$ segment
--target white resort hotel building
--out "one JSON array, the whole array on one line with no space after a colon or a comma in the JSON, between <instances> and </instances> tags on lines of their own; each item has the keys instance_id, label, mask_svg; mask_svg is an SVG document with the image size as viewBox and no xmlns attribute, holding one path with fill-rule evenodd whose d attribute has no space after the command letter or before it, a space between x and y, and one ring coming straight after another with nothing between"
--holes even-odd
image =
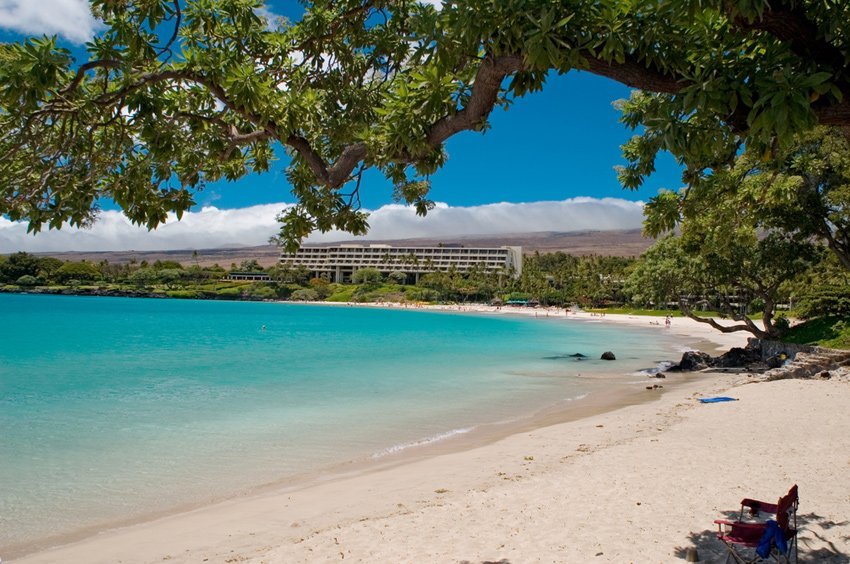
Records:
<instances>
[{"instance_id":1,"label":"white resort hotel building","mask_svg":"<svg viewBox=\"0 0 850 564\"><path fill-rule=\"evenodd\" d=\"M419 275L433 272L455 270L462 273L476 267L488 272L503 272L518 276L522 270L522 247L501 247L485 248L448 244L431 247L398 247L387 245L340 244L329 246L303 246L295 254L283 253L280 259L280 266L305 267L315 276L322 276L333 282L348 282L355 271L364 268L373 268L384 274L396 271L406 273L411 281L418 281Z\"/></svg>"}]
</instances>

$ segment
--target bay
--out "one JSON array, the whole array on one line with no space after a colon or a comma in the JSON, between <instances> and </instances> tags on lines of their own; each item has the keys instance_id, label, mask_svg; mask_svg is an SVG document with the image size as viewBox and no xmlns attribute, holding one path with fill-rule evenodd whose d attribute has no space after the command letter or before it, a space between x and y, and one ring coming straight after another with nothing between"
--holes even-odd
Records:
<instances>
[{"instance_id":1,"label":"bay","mask_svg":"<svg viewBox=\"0 0 850 564\"><path fill-rule=\"evenodd\" d=\"M290 476L315 473L341 461L375 459L461 435L483 425L514 420L614 385L637 385L646 378L639 371L676 355L675 343L652 331L551 318L537 319L506 315L461 315L430 311L290 304L19 295L0 296L0 550L142 516L237 495ZM597 360L603 351L615 350L616 364ZM568 356L577 352L589 358L580 362Z\"/></svg>"}]
</instances>

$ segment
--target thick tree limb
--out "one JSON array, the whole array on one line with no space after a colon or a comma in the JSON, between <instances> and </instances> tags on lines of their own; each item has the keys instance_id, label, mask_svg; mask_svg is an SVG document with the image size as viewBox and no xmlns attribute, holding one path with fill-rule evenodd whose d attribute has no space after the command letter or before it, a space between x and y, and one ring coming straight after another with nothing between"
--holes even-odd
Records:
<instances>
[{"instance_id":1,"label":"thick tree limb","mask_svg":"<svg viewBox=\"0 0 850 564\"><path fill-rule=\"evenodd\" d=\"M712 318L697 316L684 302L680 301L680 310L688 317L700 323L708 324L713 328L724 333L731 333L741 331L746 331L751 333L758 338L763 339L770 338L769 334L759 328L746 317L743 324L731 325L722 325Z\"/></svg>"},{"instance_id":2,"label":"thick tree limb","mask_svg":"<svg viewBox=\"0 0 850 564\"><path fill-rule=\"evenodd\" d=\"M340 187L348 180L360 161L361 161L367 156L367 147L362 143L355 143L346 147L333 165L328 171L328 180L330 186L336 188Z\"/></svg>"},{"instance_id":3,"label":"thick tree limb","mask_svg":"<svg viewBox=\"0 0 850 564\"><path fill-rule=\"evenodd\" d=\"M507 75L517 72L524 68L522 56L505 56L495 57L488 55L482 62L477 72L468 103L465 108L456 113L443 117L431 126L426 138L429 145L433 148L437 148L450 137L458 132L475 128L484 123L492 110L498 98L502 82Z\"/></svg>"},{"instance_id":4,"label":"thick tree limb","mask_svg":"<svg viewBox=\"0 0 850 564\"><path fill-rule=\"evenodd\" d=\"M268 131L262 130L258 130L247 133L232 132L229 138L230 143L234 145L243 145L266 140L272 136Z\"/></svg>"},{"instance_id":5,"label":"thick tree limb","mask_svg":"<svg viewBox=\"0 0 850 564\"><path fill-rule=\"evenodd\" d=\"M313 172L319 182L324 185L330 186L330 176L325 162L319 154L313 149L308 140L300 136L294 135L290 135L284 142L292 147L301 154Z\"/></svg>"},{"instance_id":6,"label":"thick tree limb","mask_svg":"<svg viewBox=\"0 0 850 564\"><path fill-rule=\"evenodd\" d=\"M675 94L679 92L687 85L687 81L652 69L639 62L628 59L622 63L610 62L591 56L586 56L588 67L587 71L597 75L604 76L631 87L658 93Z\"/></svg>"},{"instance_id":7,"label":"thick tree limb","mask_svg":"<svg viewBox=\"0 0 850 564\"><path fill-rule=\"evenodd\" d=\"M825 125L837 126L845 128L850 127L850 91L845 92L844 100L838 103L824 104L819 104L816 102L812 105L812 109L817 117L820 124Z\"/></svg>"},{"instance_id":8,"label":"thick tree limb","mask_svg":"<svg viewBox=\"0 0 850 564\"><path fill-rule=\"evenodd\" d=\"M845 57L841 50L821 37L817 25L808 18L800 2L790 2L779 0L767 4L765 9L760 18L751 21L739 15L730 18L733 24L745 30L764 31L789 44L792 51L802 59L815 61L820 65L832 66L835 70L845 67ZM727 12L733 13L733 6L727 5Z\"/></svg>"}]
</instances>

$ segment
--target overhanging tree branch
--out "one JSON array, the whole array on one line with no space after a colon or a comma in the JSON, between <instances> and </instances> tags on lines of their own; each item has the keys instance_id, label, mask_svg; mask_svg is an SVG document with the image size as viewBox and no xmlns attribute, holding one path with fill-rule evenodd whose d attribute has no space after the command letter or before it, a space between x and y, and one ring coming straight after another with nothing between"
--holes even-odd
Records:
<instances>
[{"instance_id":1,"label":"overhanging tree branch","mask_svg":"<svg viewBox=\"0 0 850 564\"><path fill-rule=\"evenodd\" d=\"M427 142L432 148L436 148L453 135L461 131L473 129L481 126L486 120L496 103L501 87L502 82L506 76L523 70L524 66L522 57L517 55L495 57L489 54L481 63L475 77L470 97L466 106L455 114L447 115L432 125L429 130L426 137Z\"/></svg>"},{"instance_id":2,"label":"overhanging tree branch","mask_svg":"<svg viewBox=\"0 0 850 564\"><path fill-rule=\"evenodd\" d=\"M105 60L99 60L91 61L80 66L71 82L65 87L58 91L59 93L64 95L69 93L76 89L84 79L87 72L96 68L115 69L120 69L122 62L117 60L103 59Z\"/></svg>"},{"instance_id":3,"label":"overhanging tree branch","mask_svg":"<svg viewBox=\"0 0 850 564\"><path fill-rule=\"evenodd\" d=\"M635 60L628 58L622 63L608 61L592 56L585 56L588 63L587 71L597 75L607 77L630 87L653 92L669 94L677 94L691 82L686 79L659 72Z\"/></svg>"},{"instance_id":4,"label":"overhanging tree branch","mask_svg":"<svg viewBox=\"0 0 850 564\"><path fill-rule=\"evenodd\" d=\"M751 332L758 338L764 339L770 337L767 333L756 326L752 322L734 325L723 325L719 323L714 319L709 317L701 317L695 314L684 300L680 300L679 304L681 310L686 316L695 321L706 324L723 333L731 333L741 331Z\"/></svg>"},{"instance_id":5,"label":"overhanging tree branch","mask_svg":"<svg viewBox=\"0 0 850 564\"><path fill-rule=\"evenodd\" d=\"M767 4L760 18L750 19L736 13L735 3L727 1L726 7L727 13L732 14L732 23L741 29L767 32L781 41L788 43L792 51L802 59L814 61L820 65L830 66L837 70L845 66L845 58L841 50L824 39L821 35L816 24L809 19L800 2L789 2L781 0L776 0Z\"/></svg>"}]
</instances>

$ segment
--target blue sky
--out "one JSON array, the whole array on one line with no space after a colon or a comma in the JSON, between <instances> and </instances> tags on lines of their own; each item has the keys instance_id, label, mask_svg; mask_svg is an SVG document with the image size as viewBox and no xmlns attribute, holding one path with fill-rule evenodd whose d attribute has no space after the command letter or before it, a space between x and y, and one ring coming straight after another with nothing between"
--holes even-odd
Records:
<instances>
[{"instance_id":1,"label":"blue sky","mask_svg":"<svg viewBox=\"0 0 850 564\"><path fill-rule=\"evenodd\" d=\"M618 121L619 113L611 106L614 100L628 97L629 89L613 81L586 73L573 72L563 76L552 75L544 90L516 101L507 111L497 108L491 117L492 128L485 133L464 132L450 139L447 144L449 162L432 177L431 199L458 206L469 206L500 202L528 202L546 200L560 200L577 196L610 197L644 201L662 188L679 188L680 171L672 157L659 160L659 170L640 191L625 190L619 185L613 166L625 163L618 148L633 135ZM278 202L289 197L289 187L283 174L286 156L281 153L282 159L270 174L245 178L236 183L217 183L198 196L198 203L213 203L219 207L240 207L253 204ZM391 201L392 188L378 172L367 175L361 191L363 207L374 209Z\"/></svg>"},{"instance_id":2,"label":"blue sky","mask_svg":"<svg viewBox=\"0 0 850 564\"><path fill-rule=\"evenodd\" d=\"M679 169L671 157L659 159L658 170L639 191L626 191L619 185L613 166L624 163L619 147L632 135L618 120L620 114L611 106L615 100L629 96L629 88L609 80L578 71L562 76L552 75L543 90L516 101L508 110L496 109L491 116L492 128L485 133L463 132L447 142L449 161L432 179L431 198L450 207L478 207L501 203L529 203L566 200L579 197L613 198L631 201L645 201L661 188L677 188L681 185ZM27 34L58 34L77 52L84 37L90 36L97 24L86 14L86 0L10 0L7 6L0 6L0 27L3 40L16 40ZM286 155L280 150L281 159L268 174L245 177L236 182L221 182L209 185L205 191L197 195L198 208L213 206L221 210L233 210L294 201L285 177ZM391 203L392 188L378 172L367 174L361 189L361 200L365 209L376 210ZM266 5L271 12L297 18L301 8L295 1L270 0ZM3 244L4 233L0 224L0 251L19 240L6 232L7 245Z\"/></svg>"}]
</instances>

